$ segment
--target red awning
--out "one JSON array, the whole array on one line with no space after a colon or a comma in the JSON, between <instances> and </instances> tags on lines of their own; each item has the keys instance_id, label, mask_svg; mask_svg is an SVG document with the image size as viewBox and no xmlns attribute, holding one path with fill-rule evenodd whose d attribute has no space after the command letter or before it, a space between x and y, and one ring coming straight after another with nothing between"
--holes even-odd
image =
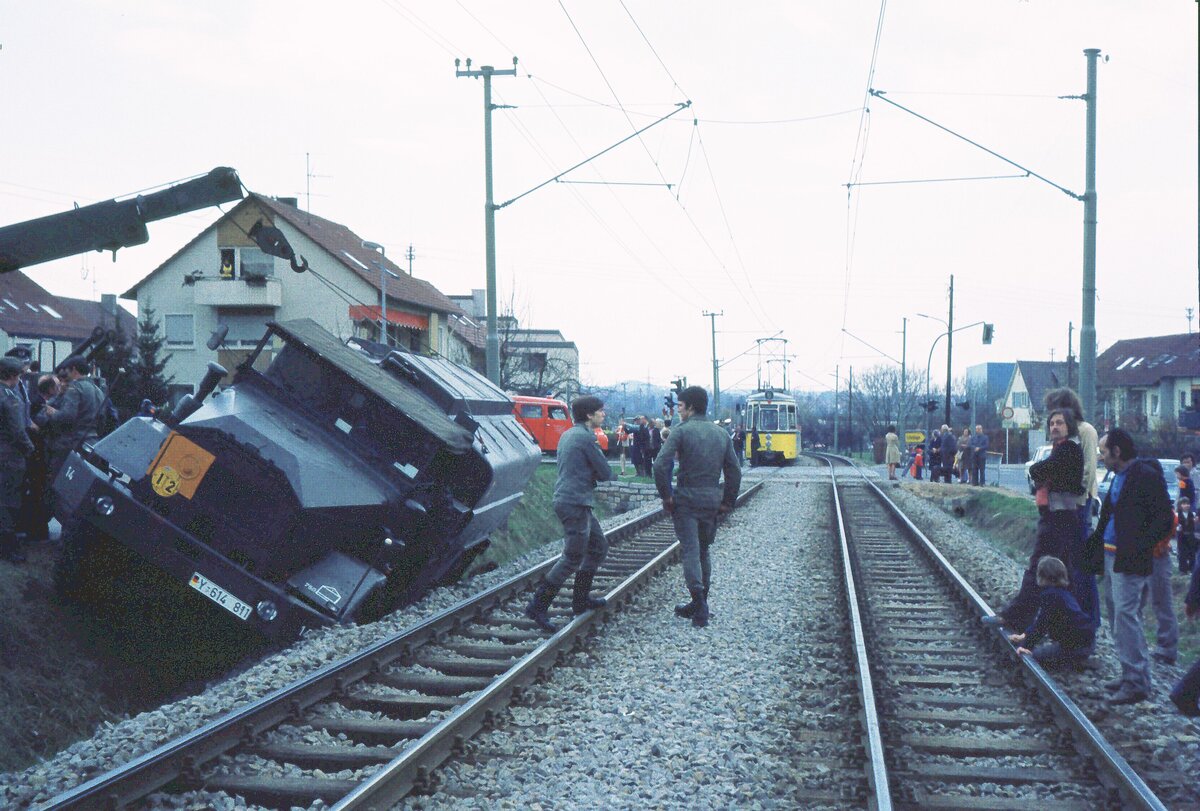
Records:
<instances>
[{"instance_id":1,"label":"red awning","mask_svg":"<svg viewBox=\"0 0 1200 811\"><path fill-rule=\"evenodd\" d=\"M428 318L425 316L389 309L387 313L387 320L390 324L420 330L428 330ZM349 309L349 315L352 321L380 321L380 305L352 305Z\"/></svg>"}]
</instances>

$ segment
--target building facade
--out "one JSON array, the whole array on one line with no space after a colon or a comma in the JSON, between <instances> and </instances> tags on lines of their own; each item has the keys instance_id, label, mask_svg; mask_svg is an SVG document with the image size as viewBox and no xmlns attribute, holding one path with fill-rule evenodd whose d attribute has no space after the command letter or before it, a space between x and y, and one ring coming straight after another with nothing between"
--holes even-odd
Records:
<instances>
[{"instance_id":1,"label":"building facade","mask_svg":"<svg viewBox=\"0 0 1200 811\"><path fill-rule=\"evenodd\" d=\"M387 343L413 351L448 354L450 341L448 316L459 313L457 306L431 284L409 275L380 253L363 247L363 239L345 226L298 209L290 199L275 199L252 194L206 229L123 295L138 302L139 314L151 309L165 336L164 350L172 355L164 374L174 376L173 397L192 390L213 360L231 372L248 357L264 334L266 322L308 317L341 340L357 337L378 341L383 337L381 291L386 290ZM255 223L280 229L298 256L308 261L309 272L294 273L287 261L264 253L248 235ZM207 348L208 337L222 327L229 328L223 343L216 351ZM270 346L258 360L264 368L273 356Z\"/></svg>"},{"instance_id":2,"label":"building facade","mask_svg":"<svg viewBox=\"0 0 1200 811\"><path fill-rule=\"evenodd\" d=\"M1200 334L1183 334L1119 340L1097 358L1098 407L1107 423L1134 431L1150 431L1174 423L1178 428L1190 431L1200 430Z\"/></svg>"}]
</instances>

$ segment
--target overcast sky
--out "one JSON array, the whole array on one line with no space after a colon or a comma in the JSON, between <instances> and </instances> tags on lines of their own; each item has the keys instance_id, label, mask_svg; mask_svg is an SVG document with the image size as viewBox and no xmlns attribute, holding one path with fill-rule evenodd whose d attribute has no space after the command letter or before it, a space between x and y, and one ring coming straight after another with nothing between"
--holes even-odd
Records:
<instances>
[{"instance_id":1,"label":"overcast sky","mask_svg":"<svg viewBox=\"0 0 1200 811\"><path fill-rule=\"evenodd\" d=\"M748 2L352 0L348 2L0 2L0 93L3 97L0 223L15 222L144 189L228 164L254 192L307 199L305 154L311 154L311 209L385 246L392 259L414 245L414 272L450 295L484 287L482 82L454 76L455 56L506 69L517 55L519 76L494 79L494 126L495 200L507 201L690 100L692 107L566 177L586 184L550 184L496 214L500 295L528 326L559 328L579 345L585 384L675 378L711 384L710 311L715 311L723 388L745 388L756 381L755 339L784 336L795 388L832 387L834 369L891 362L842 330L899 359L902 318L909 317L908 363L922 369L941 325L917 313L946 317L948 276L955 277L955 323L995 322L996 342L982 347L978 328L955 335L955 375L974 362L1065 358L1069 321L1078 329L1081 309L1082 204L1033 178L845 187L852 175L863 182L1010 175L1018 170L879 100L862 113L880 12L879 2ZM997 0L966 2L891 3L883 17L872 84L893 99L1076 192L1083 192L1084 102L1056 98L1085 92L1085 48L1098 47L1110 60L1099 65L1097 351L1120 338L1187 331L1186 307L1197 305L1197 4L1191 0ZM210 210L150 225L151 242L110 256L92 254L33 268L29 275L54 293L84 298L128 289L220 215ZM944 341L932 366L934 379L945 379Z\"/></svg>"}]
</instances>

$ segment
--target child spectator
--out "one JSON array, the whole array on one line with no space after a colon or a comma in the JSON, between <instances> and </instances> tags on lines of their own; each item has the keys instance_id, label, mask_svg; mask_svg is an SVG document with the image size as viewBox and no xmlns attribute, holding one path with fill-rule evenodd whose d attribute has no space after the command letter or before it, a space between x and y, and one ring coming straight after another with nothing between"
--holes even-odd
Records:
<instances>
[{"instance_id":1,"label":"child spectator","mask_svg":"<svg viewBox=\"0 0 1200 811\"><path fill-rule=\"evenodd\" d=\"M1055 556L1043 556L1037 565L1037 585L1041 587L1037 613L1025 633L1009 635L1010 641L1018 645L1018 655L1031 655L1044 667L1082 663L1093 653L1095 629L1092 619L1081 610L1075 598L1068 590L1069 583L1065 564ZM1037 646L1042 639L1050 639L1045 645Z\"/></svg>"},{"instance_id":2,"label":"child spectator","mask_svg":"<svg viewBox=\"0 0 1200 811\"><path fill-rule=\"evenodd\" d=\"M1192 511L1192 505L1188 498L1180 497L1177 503L1177 551L1179 571L1188 575L1193 571L1198 542L1195 533L1195 517Z\"/></svg>"},{"instance_id":3,"label":"child spectator","mask_svg":"<svg viewBox=\"0 0 1200 811\"><path fill-rule=\"evenodd\" d=\"M1171 691L1170 698L1184 716L1200 717L1200 659L1197 659ZM1200 615L1200 568L1195 566L1185 600L1185 612L1188 620L1195 621Z\"/></svg>"},{"instance_id":4,"label":"child spectator","mask_svg":"<svg viewBox=\"0 0 1200 811\"><path fill-rule=\"evenodd\" d=\"M914 479L919 480L923 478L922 474L924 463L924 446L919 444L916 449L911 467L911 474Z\"/></svg>"},{"instance_id":5,"label":"child spectator","mask_svg":"<svg viewBox=\"0 0 1200 811\"><path fill-rule=\"evenodd\" d=\"M1179 499L1187 499L1191 508L1197 504L1196 495L1196 487L1191 477L1191 470L1186 466L1182 464L1177 466L1174 470L1178 480L1179 490Z\"/></svg>"}]
</instances>

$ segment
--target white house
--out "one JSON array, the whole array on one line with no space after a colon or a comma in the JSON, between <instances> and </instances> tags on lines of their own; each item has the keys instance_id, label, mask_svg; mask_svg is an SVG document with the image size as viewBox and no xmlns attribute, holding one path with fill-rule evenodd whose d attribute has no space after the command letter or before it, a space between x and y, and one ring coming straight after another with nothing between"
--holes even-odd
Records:
<instances>
[{"instance_id":1,"label":"white house","mask_svg":"<svg viewBox=\"0 0 1200 811\"><path fill-rule=\"evenodd\" d=\"M275 199L252 194L202 232L122 296L137 301L140 314L151 309L164 328L165 350L173 354L164 373L175 377L174 397L192 390L213 360L231 371L245 359L263 336L266 322L308 317L342 340L355 336L381 340L381 286L386 289L389 343L415 351L448 354L450 339L447 317L461 311L429 282L413 277L378 252L362 247L363 239L347 227L296 208L292 199ZM264 253L247 234L256 223L281 229L297 255L306 258L310 271L295 274L287 261ZM223 346L215 352L205 345L211 334L222 325L229 327ZM270 362L270 350L260 357L261 366ZM389 273L381 285L380 262Z\"/></svg>"},{"instance_id":2,"label":"white house","mask_svg":"<svg viewBox=\"0 0 1200 811\"><path fill-rule=\"evenodd\" d=\"M27 346L44 371L49 371L68 357L72 348L91 335L96 326L108 330L119 326L127 338L136 337L136 318L117 304L115 295L105 294L100 302L54 296L19 270L0 275L0 355L17 346Z\"/></svg>"},{"instance_id":3,"label":"white house","mask_svg":"<svg viewBox=\"0 0 1200 811\"><path fill-rule=\"evenodd\" d=\"M1098 392L1106 422L1132 430L1147 430L1157 428L1165 420L1176 420L1178 427L1195 431L1200 428L1200 335L1183 333L1172 335L1119 340L1098 357L1096 363Z\"/></svg>"}]
</instances>

